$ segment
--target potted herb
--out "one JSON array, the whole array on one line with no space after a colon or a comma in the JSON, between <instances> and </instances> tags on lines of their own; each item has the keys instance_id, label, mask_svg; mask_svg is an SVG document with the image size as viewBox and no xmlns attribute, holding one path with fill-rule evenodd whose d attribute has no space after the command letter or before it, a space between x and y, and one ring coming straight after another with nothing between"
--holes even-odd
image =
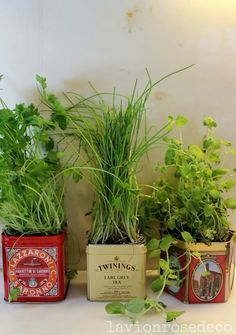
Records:
<instances>
[{"instance_id":1,"label":"potted herb","mask_svg":"<svg viewBox=\"0 0 236 335\"><path fill-rule=\"evenodd\" d=\"M43 102L52 110L52 118L58 121L59 127L65 131L66 135L77 139L81 149L77 171L86 171L86 176L93 187L95 192L95 199L92 211L93 220L89 236L87 250L88 296L89 300L126 300L137 297L142 298L146 296L145 274L146 266L146 252L145 241L140 231L137 212L139 204L140 190L137 183L136 175L141 157L169 132L173 120L170 120L158 131L148 135L146 128L143 138L140 138L140 131L146 115L146 102L154 85L150 79L141 94L137 96L137 82L130 97L124 97L114 92L110 94L104 94L96 91L91 97L83 97L77 94L64 94L69 103L66 107L52 94L46 92L46 80L38 75L37 79L41 86L41 95Z\"/></svg>"},{"instance_id":2,"label":"potted herb","mask_svg":"<svg viewBox=\"0 0 236 335\"><path fill-rule=\"evenodd\" d=\"M172 274L167 286L167 290L181 300L190 303L222 302L227 300L233 284L234 268L234 246L232 226L229 220L229 209L236 209L236 199L224 195L235 187L234 171L224 166L225 156L236 153L230 142L215 136L216 122L208 116L202 121L208 132L203 139L201 146L195 145L184 146L180 130L180 139L172 138L165 138L168 146L165 157L165 165L157 167L163 176L154 186L151 198L145 205L146 220L151 217L156 219L162 236L170 236L172 246L169 261L166 265L167 274ZM188 120L182 117L175 121L180 129ZM172 267L173 272L169 271Z\"/></svg>"},{"instance_id":3,"label":"potted herb","mask_svg":"<svg viewBox=\"0 0 236 335\"><path fill-rule=\"evenodd\" d=\"M2 242L3 264L3 270L5 290L4 298L9 301L28 302L56 301L65 298L65 283L64 279L65 269L64 259L65 223L63 204L63 184L58 152L54 149L54 142L50 134L54 126L52 122L42 117L34 105L17 104L14 109L9 109L1 99L0 120L0 174L1 178L0 191L0 217L3 224Z\"/></svg>"}]
</instances>

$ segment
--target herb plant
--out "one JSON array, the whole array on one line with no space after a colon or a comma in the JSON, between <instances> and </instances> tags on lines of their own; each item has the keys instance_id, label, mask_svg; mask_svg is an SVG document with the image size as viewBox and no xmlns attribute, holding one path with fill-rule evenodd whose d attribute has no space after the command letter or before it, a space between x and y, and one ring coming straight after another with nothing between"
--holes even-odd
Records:
<instances>
[{"instance_id":1,"label":"herb plant","mask_svg":"<svg viewBox=\"0 0 236 335\"><path fill-rule=\"evenodd\" d=\"M181 130L179 139L169 137L165 139L168 146L165 157L165 165L159 166L158 169L162 174L162 178L154 184L152 197L144 202L142 210L146 217L146 222L152 217L156 219L162 233L168 233L175 238L183 240L183 235L188 236L188 242L203 242L207 243L225 241L229 238L230 234L231 224L228 218L228 209L236 209L236 199L231 197L225 197L225 193L230 191L235 187L234 171L224 167L226 155L235 154L235 150L231 148L231 143L227 140L216 137L215 133L216 123L212 118L207 117L202 121L207 130L200 147L194 144L187 147L183 144ZM187 122L187 119L182 118L176 121L179 128Z\"/></svg>"},{"instance_id":2,"label":"herb plant","mask_svg":"<svg viewBox=\"0 0 236 335\"><path fill-rule=\"evenodd\" d=\"M154 85L173 73L153 84L150 78L142 93L137 96L137 81L130 97L125 97L114 92L110 94L96 92L91 97L83 97L74 93L64 94L68 102L67 106L62 105L58 98L46 91L46 79L37 75L37 79L41 87L41 96L43 101L52 111L51 117L58 122L60 129L77 140L79 144L78 147L83 149L77 166L79 171L86 170L86 174L96 193L96 198L92 209L93 219L89 240L91 244L102 243L135 243L142 242L137 215L140 191L137 183L136 176L139 162L142 156L152 148L170 131L172 120L168 121L162 128L152 134L144 128L144 136L140 139L141 128L146 116L146 102ZM182 71L182 69L174 73Z\"/></svg>"},{"instance_id":3,"label":"herb plant","mask_svg":"<svg viewBox=\"0 0 236 335\"><path fill-rule=\"evenodd\" d=\"M188 122L184 116L178 116L175 122L180 134L180 139L166 137L167 148L165 158L165 165L158 165L158 170L163 176L151 187L153 191L151 196L144 200L139 209L139 216L142 223L144 234L148 231L149 239L152 228L148 227L150 220L154 218L160 232L159 239L151 238L147 244L149 252L149 257L157 259L157 278L152 281L151 288L157 295L155 299L135 299L126 304L116 303L110 303L105 307L108 314L123 314L128 316L132 322L136 322L138 318L151 310L155 310L158 313L166 313L166 320L171 321L183 314L183 311L168 311L167 307L160 300L166 285L180 286L185 278L184 274L191 261L192 256L202 262L200 252L190 250L189 244L196 242L202 242L209 243L217 241L227 241L230 235L231 224L228 219L228 209L236 209L236 200L230 197L225 199L224 193L232 190L235 184L233 177L234 173L223 166L226 155L236 153L230 142L215 136L216 121L207 116L202 122L207 129L207 133L203 140L202 146L192 145L185 147L183 143L181 128ZM185 256L185 265L181 268L175 265L175 260L170 249L176 245L178 239L185 243L185 250L181 256ZM205 269L201 276L208 276L209 272Z\"/></svg>"},{"instance_id":4,"label":"herb plant","mask_svg":"<svg viewBox=\"0 0 236 335\"><path fill-rule=\"evenodd\" d=\"M64 228L63 191L63 184L60 169L59 154L54 147L54 142L50 134L54 127L53 123L40 116L37 108L32 104L28 106L21 104L16 105L14 109L9 109L1 99L0 121L0 216L4 226L4 233L10 235L52 235L60 233Z\"/></svg>"},{"instance_id":5,"label":"herb plant","mask_svg":"<svg viewBox=\"0 0 236 335\"><path fill-rule=\"evenodd\" d=\"M116 302L110 303L106 305L106 313L111 314L126 315L130 320L133 324L137 322L139 318L149 312L154 311L159 314L166 314L166 322L171 322L184 313L184 311L177 311L167 310L167 306L163 302L150 299L134 299L126 303Z\"/></svg>"},{"instance_id":6,"label":"herb plant","mask_svg":"<svg viewBox=\"0 0 236 335\"><path fill-rule=\"evenodd\" d=\"M151 288L157 295L155 299L151 298L141 299L133 299L126 303L119 303L115 302L107 304L105 308L108 314L120 314L125 315L129 318L132 323L136 323L141 317L149 312L153 311L161 315L165 314L167 322L171 322L184 313L184 311L173 310L169 310L165 304L160 300L166 285L172 285L174 281L176 283L179 277L179 273L183 270L178 270L172 267L171 262L169 255L169 250L174 244L174 240L171 235L166 235L160 240L153 238L147 243L147 247L149 252L149 257L158 259L158 264L160 267L160 272L157 278L151 282ZM161 257L161 253L164 253L165 257Z\"/></svg>"}]
</instances>

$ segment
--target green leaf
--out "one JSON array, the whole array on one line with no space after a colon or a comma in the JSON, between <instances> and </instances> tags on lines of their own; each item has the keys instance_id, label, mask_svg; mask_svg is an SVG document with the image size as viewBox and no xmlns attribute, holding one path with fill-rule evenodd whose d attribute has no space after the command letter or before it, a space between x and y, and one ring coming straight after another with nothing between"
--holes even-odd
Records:
<instances>
[{"instance_id":1,"label":"green leaf","mask_svg":"<svg viewBox=\"0 0 236 335\"><path fill-rule=\"evenodd\" d=\"M203 121L203 125L210 129L214 128L218 125L217 124L213 118L211 117L205 117Z\"/></svg>"},{"instance_id":2,"label":"green leaf","mask_svg":"<svg viewBox=\"0 0 236 335\"><path fill-rule=\"evenodd\" d=\"M204 214L206 217L210 217L214 212L214 208L213 205L211 205L207 204L204 208Z\"/></svg>"},{"instance_id":3,"label":"green leaf","mask_svg":"<svg viewBox=\"0 0 236 335\"><path fill-rule=\"evenodd\" d=\"M192 235L188 232L186 231L182 231L184 232L181 232L182 237L187 244L193 243L193 239Z\"/></svg>"},{"instance_id":4,"label":"green leaf","mask_svg":"<svg viewBox=\"0 0 236 335\"><path fill-rule=\"evenodd\" d=\"M10 110L5 108L6 109L1 109L0 112L0 120L1 122L5 122L9 120L9 117L10 119L13 115L13 114Z\"/></svg>"},{"instance_id":5,"label":"green leaf","mask_svg":"<svg viewBox=\"0 0 236 335\"><path fill-rule=\"evenodd\" d=\"M8 300L9 302L16 301L17 301L18 298L21 292L19 287L15 288L11 288L9 293Z\"/></svg>"},{"instance_id":6,"label":"green leaf","mask_svg":"<svg viewBox=\"0 0 236 335\"><path fill-rule=\"evenodd\" d=\"M37 74L36 75L36 80L41 86L43 90L46 89L47 85L46 82L46 78L41 76Z\"/></svg>"},{"instance_id":7,"label":"green leaf","mask_svg":"<svg viewBox=\"0 0 236 335\"><path fill-rule=\"evenodd\" d=\"M109 314L125 314L125 307L122 303L118 302L111 302L113 303L108 303L105 307L106 312Z\"/></svg>"},{"instance_id":8,"label":"green leaf","mask_svg":"<svg viewBox=\"0 0 236 335\"><path fill-rule=\"evenodd\" d=\"M74 173L73 171L72 177L73 181L77 183L78 182L82 179L83 176L81 172L79 171L75 171Z\"/></svg>"},{"instance_id":9,"label":"green leaf","mask_svg":"<svg viewBox=\"0 0 236 335\"><path fill-rule=\"evenodd\" d=\"M229 171L229 169L225 169L221 168L223 169L217 169L213 170L212 175L213 178L220 177L228 173Z\"/></svg>"},{"instance_id":10,"label":"green leaf","mask_svg":"<svg viewBox=\"0 0 236 335\"><path fill-rule=\"evenodd\" d=\"M175 122L177 127L181 127L185 125L188 121L188 119L182 115L178 115Z\"/></svg>"},{"instance_id":11,"label":"green leaf","mask_svg":"<svg viewBox=\"0 0 236 335\"><path fill-rule=\"evenodd\" d=\"M45 147L47 151L51 151L54 147L54 142L52 138L50 137L49 136L47 143L46 141Z\"/></svg>"},{"instance_id":12,"label":"green leaf","mask_svg":"<svg viewBox=\"0 0 236 335\"><path fill-rule=\"evenodd\" d=\"M154 238L150 240L147 244L147 249L150 251L157 249L159 247L160 241Z\"/></svg>"},{"instance_id":13,"label":"green leaf","mask_svg":"<svg viewBox=\"0 0 236 335\"><path fill-rule=\"evenodd\" d=\"M160 254L160 250L159 249L153 250L152 250L149 255L150 260L152 258L157 258L155 257L159 258Z\"/></svg>"},{"instance_id":14,"label":"green leaf","mask_svg":"<svg viewBox=\"0 0 236 335\"><path fill-rule=\"evenodd\" d=\"M66 272L66 278L69 280L71 280L75 278L78 274L78 270L72 269L67 271Z\"/></svg>"},{"instance_id":15,"label":"green leaf","mask_svg":"<svg viewBox=\"0 0 236 335\"><path fill-rule=\"evenodd\" d=\"M166 312L166 321L169 322L170 322L176 319L176 318L180 316L185 312L183 311L170 311Z\"/></svg>"},{"instance_id":16,"label":"green leaf","mask_svg":"<svg viewBox=\"0 0 236 335\"><path fill-rule=\"evenodd\" d=\"M232 153L232 154L236 155L236 150L234 149L230 149L229 148L228 153Z\"/></svg>"},{"instance_id":17,"label":"green leaf","mask_svg":"<svg viewBox=\"0 0 236 335\"><path fill-rule=\"evenodd\" d=\"M216 189L211 189L209 192L210 196L214 199L219 199L220 195L220 192Z\"/></svg>"},{"instance_id":18,"label":"green leaf","mask_svg":"<svg viewBox=\"0 0 236 335\"><path fill-rule=\"evenodd\" d=\"M167 252L171 245L173 241L173 237L172 236L168 234L169 235L165 235L161 240L160 245L160 249L163 251Z\"/></svg>"},{"instance_id":19,"label":"green leaf","mask_svg":"<svg viewBox=\"0 0 236 335\"><path fill-rule=\"evenodd\" d=\"M221 141L218 140L212 137L206 137L203 142L203 148L206 150L210 148L216 150L216 149L220 149L221 145Z\"/></svg>"},{"instance_id":20,"label":"green leaf","mask_svg":"<svg viewBox=\"0 0 236 335\"><path fill-rule=\"evenodd\" d=\"M63 130L65 130L68 124L68 121L66 116L62 115L58 115L54 117L56 118L55 119L58 123L59 127Z\"/></svg>"},{"instance_id":21,"label":"green leaf","mask_svg":"<svg viewBox=\"0 0 236 335\"><path fill-rule=\"evenodd\" d=\"M174 163L175 154L175 150L171 148L170 148L166 151L165 158L165 163L166 165L170 165Z\"/></svg>"},{"instance_id":22,"label":"green leaf","mask_svg":"<svg viewBox=\"0 0 236 335\"><path fill-rule=\"evenodd\" d=\"M165 282L163 278L162 277L158 277L160 278L155 279L151 284L150 286L153 291L153 292L157 292L161 290L162 289Z\"/></svg>"},{"instance_id":23,"label":"green leaf","mask_svg":"<svg viewBox=\"0 0 236 335\"><path fill-rule=\"evenodd\" d=\"M227 180L223 182L222 181L221 186L227 191L231 190L235 186L236 182L235 180Z\"/></svg>"},{"instance_id":24,"label":"green leaf","mask_svg":"<svg viewBox=\"0 0 236 335\"><path fill-rule=\"evenodd\" d=\"M169 266L168 262L164 259L160 259L159 264L161 269L165 271L168 271L169 270Z\"/></svg>"},{"instance_id":25,"label":"green leaf","mask_svg":"<svg viewBox=\"0 0 236 335\"><path fill-rule=\"evenodd\" d=\"M220 141L222 145L226 146L227 147L231 146L232 144L230 141L221 139L221 141ZM235 152L236 152L236 151L235 150Z\"/></svg>"},{"instance_id":26,"label":"green leaf","mask_svg":"<svg viewBox=\"0 0 236 335\"><path fill-rule=\"evenodd\" d=\"M138 314L144 311L145 307L145 300L137 298L135 299L134 299L130 301L125 304L125 308L129 313Z\"/></svg>"},{"instance_id":27,"label":"green leaf","mask_svg":"<svg viewBox=\"0 0 236 335\"><path fill-rule=\"evenodd\" d=\"M193 154L198 158L201 159L199 158L203 158L204 155L201 149L198 145L190 145L188 149L189 149L189 152Z\"/></svg>"},{"instance_id":28,"label":"green leaf","mask_svg":"<svg viewBox=\"0 0 236 335\"><path fill-rule=\"evenodd\" d=\"M211 163L214 163L219 164L221 160L220 159L220 155L215 152L210 152L208 156L209 159Z\"/></svg>"},{"instance_id":29,"label":"green leaf","mask_svg":"<svg viewBox=\"0 0 236 335\"><path fill-rule=\"evenodd\" d=\"M236 209L236 199L234 198L228 198L225 200L225 204L227 208L232 209Z\"/></svg>"}]
</instances>

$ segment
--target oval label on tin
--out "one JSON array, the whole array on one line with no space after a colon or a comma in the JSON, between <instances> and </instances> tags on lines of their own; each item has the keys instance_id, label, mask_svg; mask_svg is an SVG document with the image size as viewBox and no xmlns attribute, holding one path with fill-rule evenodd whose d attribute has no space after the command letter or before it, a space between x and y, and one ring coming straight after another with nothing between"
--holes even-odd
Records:
<instances>
[{"instance_id":1,"label":"oval label on tin","mask_svg":"<svg viewBox=\"0 0 236 335\"><path fill-rule=\"evenodd\" d=\"M42 249L32 248L24 248L14 249L8 248L7 252L8 256L9 272L9 279L10 287L19 287L21 291L21 296L29 296L38 297L47 295L51 295L55 296L58 294L57 283L57 266L56 262L57 250L56 248L46 248Z\"/></svg>"},{"instance_id":2,"label":"oval label on tin","mask_svg":"<svg viewBox=\"0 0 236 335\"><path fill-rule=\"evenodd\" d=\"M223 281L222 272L220 265L215 261L211 259L203 259L203 263L199 263L195 268L192 277L192 288L193 292L198 299L202 301L210 301L214 299L219 293L221 289Z\"/></svg>"}]
</instances>

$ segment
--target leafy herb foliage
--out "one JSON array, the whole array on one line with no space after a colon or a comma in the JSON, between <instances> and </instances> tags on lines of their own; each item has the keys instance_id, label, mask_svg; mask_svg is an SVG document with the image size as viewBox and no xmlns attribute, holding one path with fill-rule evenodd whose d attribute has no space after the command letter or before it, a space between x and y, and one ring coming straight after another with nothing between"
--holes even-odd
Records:
<instances>
[{"instance_id":1,"label":"leafy herb foliage","mask_svg":"<svg viewBox=\"0 0 236 335\"><path fill-rule=\"evenodd\" d=\"M84 158L81 153L77 167L82 174L84 168L88 178L96 193L95 203L92 209L93 221L89 239L91 243L136 243L142 240L140 235L137 214L139 203L140 190L137 183L136 176L139 162L142 156L152 148L170 131L173 120L169 120L161 129L152 133L145 129L144 136L140 138L141 128L146 116L146 102L154 85L173 74L173 73L161 79L156 83L152 83L150 78L142 93L137 95L137 81L130 97L125 97L115 93L100 93L95 90L94 96L84 97L74 93L64 94L68 102L67 106L63 105L56 96L46 91L46 79L37 75L36 79L41 86L41 96L43 101L51 110L51 119L57 122L61 130L73 137L79 141L78 149L83 148ZM175 73L185 70L181 69Z\"/></svg>"},{"instance_id":2,"label":"leafy herb foliage","mask_svg":"<svg viewBox=\"0 0 236 335\"><path fill-rule=\"evenodd\" d=\"M53 130L54 126L53 122L47 120L40 115L37 108L32 104L28 106L21 104L16 105L14 109L9 109L1 99L0 120L0 215L4 225L4 232L9 235L48 235L57 234L63 230L64 224L63 195L63 186L60 173L59 153L54 150L54 142L50 134Z\"/></svg>"},{"instance_id":3,"label":"leafy herb foliage","mask_svg":"<svg viewBox=\"0 0 236 335\"><path fill-rule=\"evenodd\" d=\"M231 148L231 143L228 141L215 136L216 122L211 117L207 117L202 121L207 130L207 134L203 137L202 147L194 144L185 148L181 133L180 140L168 137L165 140L168 146L165 157L165 164L158 166L158 170L161 172L163 177L154 184L153 191L151 199L145 200L141 210L143 219L147 223L150 218L155 218L159 223L160 230L164 233L167 232L177 239L185 239L187 243L198 242L203 242L207 243L221 241L226 241L229 237L231 225L228 219L228 209L236 209L236 199L229 197L225 197L225 194L233 189L235 185L234 172L224 166L225 157L230 154L236 154L235 150ZM186 119L179 119L179 125L176 119L176 124L179 128L186 123Z\"/></svg>"}]
</instances>

